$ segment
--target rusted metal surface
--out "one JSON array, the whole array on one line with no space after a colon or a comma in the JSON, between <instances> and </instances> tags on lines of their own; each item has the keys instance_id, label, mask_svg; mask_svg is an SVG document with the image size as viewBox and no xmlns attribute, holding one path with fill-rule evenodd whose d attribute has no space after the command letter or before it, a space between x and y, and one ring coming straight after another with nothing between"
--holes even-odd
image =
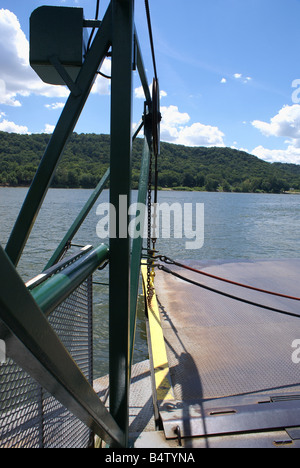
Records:
<instances>
[{"instance_id":1,"label":"rusted metal surface","mask_svg":"<svg viewBox=\"0 0 300 468\"><path fill-rule=\"evenodd\" d=\"M206 431L216 434L224 432L220 427L228 425L228 431L266 428L278 425L300 425L298 419L300 387L300 365L293 362L292 357L294 340L300 339L300 322L298 318L288 316L235 301L187 283L162 271L158 271L155 278L156 293L160 307L161 318L172 382L175 398L182 406L180 411L175 411L174 422L170 422L175 409L161 408L161 413L167 434L179 425L184 435L203 435ZM294 296L299 296L300 260L220 262L204 263L191 261L189 265L216 275L253 286ZM227 284L172 266L175 271L196 281L260 304L300 314L300 302L276 297L243 289ZM262 411L260 400L269 401L273 396L291 396L287 405L281 401L279 405L267 404ZM232 412L225 414L209 414L216 408L226 406L229 397L234 398ZM183 420L190 420L190 409L194 413L195 407L201 408L195 417L200 419L193 424L193 430L184 434L187 424ZM236 411L236 405L241 409L243 399L255 396L256 402L243 406L243 411ZM205 405L205 412L201 411Z\"/></svg>"}]
</instances>

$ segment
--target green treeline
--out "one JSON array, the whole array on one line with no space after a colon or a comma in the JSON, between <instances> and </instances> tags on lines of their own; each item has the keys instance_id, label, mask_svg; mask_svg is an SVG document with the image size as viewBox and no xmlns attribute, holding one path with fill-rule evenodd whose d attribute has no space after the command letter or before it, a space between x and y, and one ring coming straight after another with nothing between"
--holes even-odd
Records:
<instances>
[{"instance_id":1,"label":"green treeline","mask_svg":"<svg viewBox=\"0 0 300 468\"><path fill-rule=\"evenodd\" d=\"M228 148L188 147L166 143L162 143L159 164L159 187L166 188L214 191L257 192L279 193L291 189L300 190L300 166L292 164L268 163L248 153ZM66 147L53 180L52 187L63 188L94 188L105 172L109 165L109 155L110 141L108 135L85 134L79 134L73 133ZM29 186L51 136L45 134L22 135L0 132L0 185L9 186ZM132 174L133 188L137 188L143 143L143 139L137 139L133 145Z\"/></svg>"}]
</instances>

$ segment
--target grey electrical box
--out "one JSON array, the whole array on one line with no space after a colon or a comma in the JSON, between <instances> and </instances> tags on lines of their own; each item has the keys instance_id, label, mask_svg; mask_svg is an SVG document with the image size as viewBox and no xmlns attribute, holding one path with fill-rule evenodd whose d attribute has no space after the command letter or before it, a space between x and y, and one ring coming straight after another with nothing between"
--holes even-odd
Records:
<instances>
[{"instance_id":1,"label":"grey electrical box","mask_svg":"<svg viewBox=\"0 0 300 468\"><path fill-rule=\"evenodd\" d=\"M32 14L30 18L30 65L44 82L56 85L64 85L65 83L63 79L53 64L53 58L57 63L57 59L67 72L72 80L75 81L82 65L85 51L85 44L83 32L83 26L84 20L82 8L60 7L43 6L36 9Z\"/></svg>"}]
</instances>

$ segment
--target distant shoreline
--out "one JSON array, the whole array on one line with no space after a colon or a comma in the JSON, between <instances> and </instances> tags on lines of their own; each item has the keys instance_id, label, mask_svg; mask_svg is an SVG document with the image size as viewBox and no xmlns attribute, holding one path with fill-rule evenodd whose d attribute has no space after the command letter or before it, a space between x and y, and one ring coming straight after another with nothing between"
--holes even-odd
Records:
<instances>
[{"instance_id":1,"label":"distant shoreline","mask_svg":"<svg viewBox=\"0 0 300 468\"><path fill-rule=\"evenodd\" d=\"M217 193L230 193L251 194L249 193L256 194L264 194L287 195L300 195L300 191L292 190L294 191L285 191L276 193L272 192L266 192L262 191L256 192L229 191L216 190L208 191L204 189L200 188L180 187L159 187L159 191L190 192L194 192ZM66 190L93 190L93 188L79 187L69 187L50 187L50 189L61 190L59 189ZM0 184L0 188L25 188L29 189L30 185L14 185ZM133 190L137 190L137 188L133 188Z\"/></svg>"},{"instance_id":2,"label":"distant shoreline","mask_svg":"<svg viewBox=\"0 0 300 468\"><path fill-rule=\"evenodd\" d=\"M189 147L162 142L158 168L159 174L158 184L166 190L251 193L278 193L300 191L300 165L285 163L270 163L262 160L246 152L226 147ZM76 188L93 189L102 178L110 164L110 135L84 134L73 133L67 144L58 167L54 174L48 174L53 177L51 184L51 188ZM0 132L0 182L1 186L20 187L28 187L34 178L49 141L49 135L41 134L23 135ZM140 176L141 155L143 150L143 141L137 138L132 147L132 188L137 189Z\"/></svg>"}]
</instances>

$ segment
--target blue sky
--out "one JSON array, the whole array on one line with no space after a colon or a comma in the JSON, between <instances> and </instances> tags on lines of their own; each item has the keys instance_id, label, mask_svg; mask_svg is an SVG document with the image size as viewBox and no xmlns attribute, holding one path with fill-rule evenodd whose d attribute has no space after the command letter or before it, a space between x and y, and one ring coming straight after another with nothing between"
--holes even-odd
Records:
<instances>
[{"instance_id":1,"label":"blue sky","mask_svg":"<svg viewBox=\"0 0 300 468\"><path fill-rule=\"evenodd\" d=\"M161 131L162 140L190 146L226 146L245 150L267 161L290 162L300 164L300 62L299 55L300 33L300 0L159 0L150 0L150 6L161 95L162 124ZM67 88L45 85L28 65L29 16L34 9L44 4L60 6L83 6L86 19L94 17L96 0L0 0L0 130L27 133L51 132L58 119L68 94ZM98 77L90 97L75 130L79 133L109 133L110 81ZM150 84L153 77L153 71L145 17L144 0L135 0L135 20ZM143 108L138 77L135 73L134 80L134 122L139 122ZM106 10L108 0L100 0L100 19ZM110 73L110 63L108 59L104 65L104 71Z\"/></svg>"}]
</instances>

